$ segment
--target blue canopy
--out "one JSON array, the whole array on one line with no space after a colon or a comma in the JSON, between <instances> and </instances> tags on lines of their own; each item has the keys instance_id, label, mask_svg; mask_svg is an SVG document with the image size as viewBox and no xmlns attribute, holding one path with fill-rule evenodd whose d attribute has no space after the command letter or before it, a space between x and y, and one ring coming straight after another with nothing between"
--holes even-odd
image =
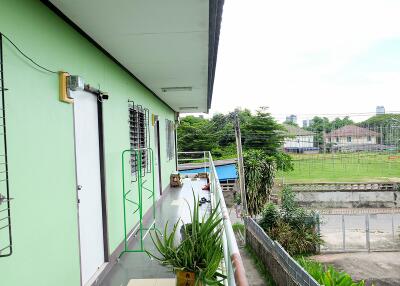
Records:
<instances>
[{"instance_id":1,"label":"blue canopy","mask_svg":"<svg viewBox=\"0 0 400 286\"><path fill-rule=\"evenodd\" d=\"M229 180L233 180L237 179L237 175L236 168L235 164L230 164L226 165L216 166L216 170L220 181ZM209 172L208 167L206 168L198 168L189 170L185 170L179 171L179 173L184 174L190 174L204 172Z\"/></svg>"}]
</instances>

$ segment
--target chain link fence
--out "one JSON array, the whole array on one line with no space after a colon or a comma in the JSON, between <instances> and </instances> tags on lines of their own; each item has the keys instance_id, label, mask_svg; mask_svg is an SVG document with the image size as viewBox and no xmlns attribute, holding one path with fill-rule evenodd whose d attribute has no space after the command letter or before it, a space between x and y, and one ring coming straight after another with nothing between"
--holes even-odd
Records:
<instances>
[{"instance_id":1,"label":"chain link fence","mask_svg":"<svg viewBox=\"0 0 400 286\"><path fill-rule=\"evenodd\" d=\"M400 251L400 213L391 213L342 214L321 214L320 219L321 223L319 228L322 239L326 242L320 247L321 252L331 252L376 251Z\"/></svg>"}]
</instances>

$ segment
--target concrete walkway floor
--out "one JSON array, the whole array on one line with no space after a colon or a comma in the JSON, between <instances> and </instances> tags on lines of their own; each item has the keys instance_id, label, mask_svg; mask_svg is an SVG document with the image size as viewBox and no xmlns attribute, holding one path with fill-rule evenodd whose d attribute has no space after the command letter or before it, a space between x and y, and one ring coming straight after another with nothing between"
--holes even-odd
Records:
<instances>
[{"instance_id":1,"label":"concrete walkway floor","mask_svg":"<svg viewBox=\"0 0 400 286\"><path fill-rule=\"evenodd\" d=\"M249 283L249 286L268 286L265 281L264 277L260 274L252 258L245 248L240 248L240 252L245 269L247 278Z\"/></svg>"},{"instance_id":2,"label":"concrete walkway floor","mask_svg":"<svg viewBox=\"0 0 400 286\"><path fill-rule=\"evenodd\" d=\"M400 285L400 252L376 252L372 253L350 253L328 254L324 254L311 257L327 265L332 265L339 270L346 271L354 280L365 280L367 285L383 286L396 285Z\"/></svg>"},{"instance_id":3,"label":"concrete walkway floor","mask_svg":"<svg viewBox=\"0 0 400 286\"><path fill-rule=\"evenodd\" d=\"M162 197L159 201L156 208L156 225L159 230L163 232L165 224L169 222L168 227L170 232L173 226L179 219L186 223L190 222L190 211L188 204L193 208L193 190L196 196L210 198L210 193L201 189L206 183L206 179L200 179L192 180L188 178L183 180L184 183L182 188L171 188L163 193ZM143 253L125 253L115 265L100 284L100 286L121 286L132 285L135 279L151 279L158 278L162 280L162 278L167 279L174 278L175 274L169 269L161 265L158 261L149 258L148 254ZM157 255L156 250L149 234L143 242L145 250ZM140 249L139 234L129 245L129 249ZM209 203L200 206L200 210L202 214L209 211ZM178 228L176 240L180 240L180 234ZM149 283L151 280L147 280Z\"/></svg>"}]
</instances>

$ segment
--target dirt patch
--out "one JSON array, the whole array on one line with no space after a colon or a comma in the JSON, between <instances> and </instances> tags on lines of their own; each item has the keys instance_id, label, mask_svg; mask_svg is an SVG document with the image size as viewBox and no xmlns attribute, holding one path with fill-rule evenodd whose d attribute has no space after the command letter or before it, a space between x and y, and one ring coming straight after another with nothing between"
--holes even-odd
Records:
<instances>
[{"instance_id":1,"label":"dirt patch","mask_svg":"<svg viewBox=\"0 0 400 286\"><path fill-rule=\"evenodd\" d=\"M383 286L394 285L400 285L400 252L375 252L373 253L351 253L329 254L314 256L312 258L321 262L327 265L333 265L339 270L345 271L351 275L354 280L365 280L367 285Z\"/></svg>"}]
</instances>

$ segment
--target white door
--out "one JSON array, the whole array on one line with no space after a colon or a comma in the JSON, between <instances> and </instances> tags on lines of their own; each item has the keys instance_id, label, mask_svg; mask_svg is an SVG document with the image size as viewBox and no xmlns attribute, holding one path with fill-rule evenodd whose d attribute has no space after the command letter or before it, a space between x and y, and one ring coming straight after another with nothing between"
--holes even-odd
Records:
<instances>
[{"instance_id":1,"label":"white door","mask_svg":"<svg viewBox=\"0 0 400 286\"><path fill-rule=\"evenodd\" d=\"M101 185L100 168L99 139L98 117L97 106L97 97L87 92L80 91L74 93L74 117L75 139L76 167L77 185L79 204L79 229L81 260L82 285L84 285L95 273L104 262L103 222L102 217Z\"/></svg>"}]
</instances>

